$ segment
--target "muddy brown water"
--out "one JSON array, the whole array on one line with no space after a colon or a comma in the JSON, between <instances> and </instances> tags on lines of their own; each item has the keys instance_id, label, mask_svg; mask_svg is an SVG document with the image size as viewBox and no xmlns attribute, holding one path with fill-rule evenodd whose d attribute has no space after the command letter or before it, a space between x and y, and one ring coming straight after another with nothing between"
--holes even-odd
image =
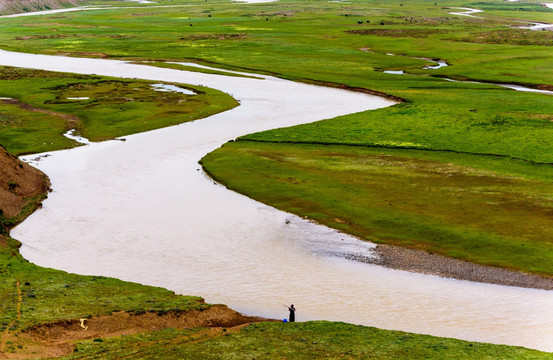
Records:
<instances>
[{"instance_id":1,"label":"muddy brown water","mask_svg":"<svg viewBox=\"0 0 553 360\"><path fill-rule=\"evenodd\" d=\"M272 208L230 191L206 177L196 162L204 155L227 141L247 133L319 120L344 114L393 105L391 101L369 95L296 83L270 77L259 79L230 77L149 67L110 60L55 57L0 51L0 64L49 70L205 85L228 92L242 103L235 109L190 123L126 137L126 141L95 143L75 149L50 153L48 157L29 156L24 159L34 164L51 177L53 191L42 207L13 231L11 235L23 242L22 255L36 264L82 274L102 275L167 288L183 294L199 295L212 303L223 303L243 313L273 318L285 318L288 312L283 304L296 304L298 321L325 319L477 341L517 345L553 352L553 292L468 282L387 269L345 259L353 253L370 257L372 245Z\"/></svg>"}]
</instances>

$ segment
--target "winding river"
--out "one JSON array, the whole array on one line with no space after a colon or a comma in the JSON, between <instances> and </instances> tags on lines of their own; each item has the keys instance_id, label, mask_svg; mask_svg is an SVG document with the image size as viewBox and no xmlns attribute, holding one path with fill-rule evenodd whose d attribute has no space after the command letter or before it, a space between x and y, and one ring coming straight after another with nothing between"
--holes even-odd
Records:
<instances>
[{"instance_id":1,"label":"winding river","mask_svg":"<svg viewBox=\"0 0 553 360\"><path fill-rule=\"evenodd\" d=\"M369 95L296 83L262 75L260 79L231 77L151 67L111 60L35 55L0 51L0 64L28 68L202 85L222 90L233 95L242 104L235 109L200 120L172 127L125 137L126 141L110 141L24 158L49 175L54 190L38 211L11 232L13 236L23 242L22 255L36 264L82 274L102 275L171 289L178 293L198 295L213 303L224 303L241 312L275 318L285 317L287 312L282 303L296 304L298 320L325 319L470 340L524 346L553 352L553 292L468 282L392 270L345 259L348 254L370 254L372 245L272 208L230 191L207 178L197 163L202 156L237 136L266 129L288 126L391 105L391 101Z\"/></svg>"}]
</instances>

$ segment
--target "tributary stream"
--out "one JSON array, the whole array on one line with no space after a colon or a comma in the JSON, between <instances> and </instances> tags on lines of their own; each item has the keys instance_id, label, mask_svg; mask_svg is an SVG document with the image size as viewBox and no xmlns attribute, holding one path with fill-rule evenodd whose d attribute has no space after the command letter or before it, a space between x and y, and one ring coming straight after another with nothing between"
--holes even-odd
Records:
<instances>
[{"instance_id":1,"label":"tributary stream","mask_svg":"<svg viewBox=\"0 0 553 360\"><path fill-rule=\"evenodd\" d=\"M391 101L369 95L296 83L270 77L259 79L220 76L137 65L111 60L57 57L0 51L0 65L79 73L205 85L231 94L242 103L235 109L186 124L125 137L126 141L108 141L52 153L33 163L51 178L53 190L43 207L12 231L13 236L24 243L21 252L25 258L39 265L82 274L94 274L168 288L178 293L202 296L210 303L224 303L240 312L282 319L288 314L283 304L296 304L298 321L325 319L477 341L517 345L553 352L553 292L468 282L392 270L345 259L348 254L370 254L371 245L266 206L216 184L204 175L197 161L207 153L242 134L329 118L344 114L392 105ZM28 162L39 156L28 156Z\"/></svg>"}]
</instances>

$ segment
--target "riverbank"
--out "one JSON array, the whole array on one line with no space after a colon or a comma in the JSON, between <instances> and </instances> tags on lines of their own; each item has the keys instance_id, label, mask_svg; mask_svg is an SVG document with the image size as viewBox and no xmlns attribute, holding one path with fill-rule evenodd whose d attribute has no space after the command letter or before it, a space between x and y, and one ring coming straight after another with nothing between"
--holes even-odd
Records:
<instances>
[{"instance_id":1,"label":"riverbank","mask_svg":"<svg viewBox=\"0 0 553 360\"><path fill-rule=\"evenodd\" d=\"M207 305L199 298L177 296L165 290L98 277L79 276L37 267L23 260L17 253L17 245L10 239L0 238L0 271L3 280L0 287L3 310L1 320L4 325L0 337L0 359L52 358L81 359L97 356L107 360L128 357L139 360L162 355L167 360L189 358L202 354L202 359L220 359L221 355L241 357L246 353L262 360L293 356L298 359L310 359L330 356L356 360L369 354L376 360L395 358L424 359L473 359L476 353L479 359L552 359L550 354L519 348L478 343L384 330L342 323L314 322L291 324L270 322L266 319L242 315L222 305ZM22 188L28 187L23 179L33 179L26 172L36 172L23 163L26 175L15 179ZM2 168L19 168L17 159L8 155L9 163L1 161L5 157L0 155ZM7 203L0 198L0 207L6 208Z\"/></svg>"},{"instance_id":2,"label":"riverbank","mask_svg":"<svg viewBox=\"0 0 553 360\"><path fill-rule=\"evenodd\" d=\"M0 359L20 359L66 355L72 352L74 342L78 340L129 334L154 328L208 326L212 327L233 326L267 319L243 316L222 305L211 306L198 297L178 296L164 289L123 282L115 279L81 276L38 267L24 260L19 253L20 243L9 236L9 231L38 208L51 190L49 179L42 173L0 148L0 226L0 350Z\"/></svg>"},{"instance_id":3,"label":"riverbank","mask_svg":"<svg viewBox=\"0 0 553 360\"><path fill-rule=\"evenodd\" d=\"M233 190L253 196L258 200L283 209L290 209L290 202L279 200L273 194L288 198L293 197L294 210L299 216L306 217L308 213L320 212L313 217L320 223L366 239L373 236L378 243L368 252L346 254L346 258L361 262L383 266L388 268L467 281L535 289L553 290L553 277L527 273L506 268L488 266L441 255L436 251L415 249L408 244L404 246L383 245L378 237L379 232L371 223L374 215L364 210L367 200L377 207L376 203L371 197L373 192L384 192L388 202L386 207L397 206L398 202L406 203L418 201L411 189L406 196L401 193L392 198L391 194L407 187L417 187L416 169L424 174L424 186L443 187L447 189L449 197L451 192L465 193L462 181L451 182L451 175L459 178L475 176L481 182L470 181L471 192L475 192L474 187L482 187L486 184L481 179L487 175L475 169L457 167L451 161L460 160L453 157L447 158L449 163L432 162L435 158L421 156L425 160L416 160L408 156L417 153L409 150L402 151L342 147L335 145L250 143L242 140L227 144L206 157L202 162L205 171L213 178ZM384 174L375 171L383 163L389 166L400 164L403 175L408 175L410 184L398 184L389 178L397 175L381 170ZM302 183L310 184L310 172L325 172L333 187L323 182L318 183L325 190L320 192L302 187ZM456 200L449 199L441 211L461 215L461 210ZM273 171L287 176L290 186L281 180L277 186L270 177ZM494 191L498 192L501 181L501 175L493 174ZM251 184L256 184L261 178L265 179L266 189L252 189ZM362 213L364 218L371 219L368 224L361 219L350 217L351 213ZM307 164L316 155L318 159L316 171ZM302 176L293 172L282 167L301 167ZM364 186L352 187L358 178L363 178ZM446 173L436 184L429 178ZM248 180L243 179L237 168L248 174ZM334 189L336 184L342 184L337 195L330 188ZM354 193L358 199L345 197L344 193ZM385 209L379 209L380 221L384 218ZM255 154L258 158L249 163L247 158ZM240 157L241 162L232 162L227 160ZM467 205L471 212L477 212L472 205ZM488 218L495 211L486 210ZM388 227L379 231L392 232ZM373 171L363 171L362 167ZM514 186L511 178L509 186ZM346 201L349 207L343 206ZM303 204L300 199L305 199Z\"/></svg>"},{"instance_id":4,"label":"riverbank","mask_svg":"<svg viewBox=\"0 0 553 360\"><path fill-rule=\"evenodd\" d=\"M465 261L454 259L437 254L424 251L395 246L383 245L379 245L372 251L377 255L374 257L361 257L353 255L350 258L355 260L387 267L394 269L462 280L501 285L548 290L553 290L553 278L549 277L534 275L516 271L494 267L480 265Z\"/></svg>"},{"instance_id":5,"label":"riverbank","mask_svg":"<svg viewBox=\"0 0 553 360\"><path fill-rule=\"evenodd\" d=\"M148 13L134 11L127 13L121 10L111 15L94 13L64 15L63 23L75 25L61 37L49 37L53 19L34 20L32 29L34 37L14 40L19 33L6 26L0 34L10 46L24 46L26 52L35 46L34 50L84 54L91 46L111 57L123 56L128 57L150 56L154 58L173 59L198 56L216 63L224 63L238 67L247 66L260 69L271 63L272 70L289 77L310 78L364 88L372 88L401 97L408 101L390 109L353 115L331 121L340 122L336 127L328 126L329 122L313 124L310 141L321 141L319 129L327 127L331 136L324 135L329 142L346 138L353 143L367 143L385 147L427 147L462 152L488 152L500 156L509 156L540 161L548 161L547 143L542 140L547 134L548 116L551 112L547 101L542 101L536 96L525 95L520 97L482 85L470 84L444 84L436 79L414 79L406 76L402 81L372 70L389 66L415 65L415 59L395 59L384 54L393 52L391 47L397 48L399 53L411 53L420 47L411 47L405 42L414 41L411 37L398 39L397 35L414 33L401 31L406 25L403 18L398 20L397 15L401 4L392 2L384 5L394 9L396 15L383 18L384 26L375 17L367 18L372 23L361 26L356 20L349 17L353 12L367 15L361 5L345 13L345 9L332 8L334 12L318 18L320 23L313 22L313 15L304 11L305 3L289 4L283 14L274 9L260 16L261 7L276 6L268 4L253 5L246 11L233 4L229 4L234 10L225 10L223 6L207 15L206 8L191 9L182 19L188 29L200 35L191 37L164 31L174 28L175 12L148 9ZM244 243L258 254L265 255L259 259L263 264L278 265L284 269L269 269L257 288L265 290L270 294L264 299L260 299L249 286L252 275L247 272L242 275L240 271L260 267L254 263L241 262L240 266L233 264L233 259L250 258L242 254L233 253L226 246L214 241L204 245L203 233L193 232L186 236L184 231L177 230L181 236L172 240L179 241L189 236L196 246L202 246L199 256L205 261L214 250L220 250L226 255L216 259L217 267L224 268L223 274L213 271L211 264L202 263L195 267L209 272L208 278L214 280L213 288L228 286L229 291L250 292L247 297L229 300L240 306L249 307L256 311L279 312L276 307L292 298L304 300L308 307L300 303L303 317L320 319L347 308L355 312L346 320L354 322L360 319L365 323L387 327L416 329L416 331L450 331L452 322L459 326L458 332L447 336L467 335L481 336L481 329L488 329L489 333L482 336L492 336L494 342L510 342L503 337L504 333L521 339L515 332L529 333L529 344L547 345L548 339L538 338L541 334L532 333L538 329L544 334L549 325L544 319L549 307L546 292L527 289L515 289L470 283L466 284L451 280L397 272L361 264L351 264L338 255L343 255L345 245L328 249L327 245L332 243L331 238L342 244L342 236L334 234L328 237L321 236L331 230L318 227L315 231L299 219L256 204L259 212L247 211L248 215L228 222L227 226L217 230L219 234L225 234L224 238L229 237L229 242ZM153 136L159 136L158 141L146 142L142 149L135 145L124 148L132 142L94 146L97 153L90 157L81 150L76 150L65 159L79 168L92 164L92 183L99 183L103 187L95 189L101 193L113 192L113 203L104 203L88 200L97 198L88 194L72 198L80 202L84 208L72 218L78 225L85 225L81 231L73 234L73 238L80 238L90 229L94 230L100 224L109 223L112 231L84 239L101 247L102 253L86 252L90 259L76 252L77 260L84 262L99 262L95 268L125 270L123 265L117 265L128 260L115 257L113 262L104 261L104 253L115 254L119 251L124 252L131 257L142 258L155 270L155 259L167 259L165 254L179 249L163 240L175 225L184 219L192 224L198 223L204 227L211 227L212 223L200 223L204 217L175 208L151 207L160 199L167 204L186 203L195 210L210 206L210 211L223 218L242 211L241 205L247 201L232 204L231 209L223 210L224 199L231 199L232 195L222 195L219 201L210 202L210 196L200 196L196 199L193 189L184 195L179 192L181 188L206 179L195 162L199 157L189 156L185 150L196 145L186 137L170 138L175 147L153 154L147 154L161 143L167 142L159 131ZM160 233L146 233L138 229L129 240L133 245L124 244L119 238L124 231L114 233L113 229L119 229L117 220L112 222L110 210L112 205L120 212L140 220L140 226L156 228ZM199 293L200 290L187 289L184 284L196 285L193 271L176 267L176 260L169 259L168 265L173 266L174 274L183 274L180 279L171 278L171 270L152 277L152 281L161 281L180 291ZM434 10L425 10L424 17L415 20L425 22L445 21L444 26L453 29L458 25L466 26L465 20L450 23L450 19L434 18L443 15L443 9L435 6ZM156 46L149 46L143 42L150 39L151 34L138 32L151 12L156 13ZM453 52L440 54L430 45L425 56L451 60L452 68L438 71L457 71L460 61L455 61ZM65 186L73 174L70 169L65 169L55 161L45 160L41 166L55 168L65 176L58 177ZM327 27L334 39L301 36L300 31L316 35L319 23ZM199 128L196 136L227 131L225 121L219 121L214 128ZM440 41L440 47L446 51L455 48L455 44L464 51L474 49L461 42ZM354 35L343 31L362 27L382 29L369 35ZM266 113L274 113L283 117L289 116L278 103L258 115L256 122ZM407 227L416 230L423 240L434 237L424 233L424 224L415 220ZM189 181L175 170L185 161L187 170L198 174ZM309 284L289 284L290 279L294 280L298 273L309 275ZM512 146L511 137L525 135L526 148ZM110 150L119 147L121 158L128 156L128 163L112 160ZM106 176L114 169L132 177L132 181ZM259 93L253 92L241 100L260 102L267 101ZM85 26L81 21L89 16L95 17L98 28L94 29ZM129 28L138 25L133 31L123 34L114 28L122 21ZM367 248L345 236L343 241L357 250ZM75 174L74 181L79 182L82 188L89 188L89 182L81 180L85 177ZM368 53L357 50L366 47L369 42L380 53ZM144 198L144 203L136 204L137 193L141 195L151 193L157 195ZM434 37L434 32L430 31L431 39L419 40L435 46L439 40ZM336 216L331 218L341 228L347 224L342 217ZM217 187L207 180L206 185L215 189L207 195L220 196ZM86 222L88 214L96 212L104 214L91 220L91 225ZM140 161L132 160L133 152L145 150ZM157 248L142 252L143 248L148 242L157 243ZM138 211L131 214L122 204L134 204ZM283 172L277 172L277 180L282 182L289 181ZM131 197L117 198L119 191L131 191ZM489 60L497 54L488 51L489 58L478 57L479 62ZM267 176L255 184L260 188L272 176ZM507 324L506 328L496 327L498 317ZM158 177L150 175L155 173L171 174L177 177ZM398 227L383 223L382 228L397 231ZM164 219L174 211L180 214L179 218ZM323 278L326 282L318 283L314 281L312 268L319 279ZM344 299L339 289L348 288L348 298ZM389 20L391 27L397 27L399 31L385 31ZM248 226L248 219L253 219L259 229ZM313 186L322 176L306 180ZM402 206L401 198L391 203L398 208ZM188 262L191 251L186 251L179 261L185 258ZM522 254L517 250L523 250L521 243L516 243L515 253ZM320 209L316 209L307 215L320 216ZM228 279L223 276L234 272L239 276ZM415 12L404 5L405 12L412 16ZM254 298L259 302L268 301L263 305L249 303ZM255 39L256 48L255 57L250 48ZM409 243L414 237L404 237L398 239ZM159 50L166 40L172 45ZM498 103L505 112L497 115ZM339 6L325 3L325 13L330 7ZM26 24L29 20L21 19L16 25ZM289 132L305 135L296 128ZM324 10L312 4L312 11ZM229 128L242 125L229 122ZM531 323L536 329L527 329L527 323ZM267 158L274 158L275 154L263 154ZM469 233L472 240L479 238L473 233ZM481 298L482 291L492 295ZM269 241L257 241L258 235ZM106 167L101 168L101 161L107 161ZM100 242L96 239L108 239L109 243ZM337 185L331 183L328 187L332 190ZM342 303L335 308L336 298ZM539 201L547 201L541 197L533 197ZM55 206L45 209L53 213ZM321 297L310 298L312 292ZM267 219L269 227L261 226ZM294 293L287 292L289 287L294 288ZM533 310L521 309L522 304ZM307 105L303 111L313 111ZM405 173L396 173L396 177L402 177ZM147 186L135 186L135 181ZM376 268L372 274L366 268ZM409 299L410 304L403 304L404 299ZM434 226L436 221L428 221L429 225ZM375 302L380 305L372 312ZM287 90L282 87L273 93ZM511 104L517 104L518 108L510 108ZM243 117L243 113L234 113L238 117ZM459 104L454 108L450 107L451 103ZM304 232L294 233L300 227ZM343 63L345 59L349 60L346 67ZM40 251L29 246L30 251ZM397 319L396 314L401 314L402 319ZM513 222L513 224L525 224L525 222ZM367 296L367 288L373 293ZM366 312L366 308L371 308L371 313ZM281 38L275 42L275 35ZM387 41L394 46L387 47ZM381 204L390 207L389 202ZM392 35L392 39L382 35ZM364 299L365 303L360 303L359 299ZM181 134L180 130L170 129ZM287 158L295 159L293 154ZM169 194L161 193L167 189ZM12 29L21 29L13 25ZM441 47L446 42L448 47ZM442 236L447 240L452 237ZM301 52L308 47L309 51ZM329 28L328 24L336 25ZM497 303L504 307L498 308ZM142 167L148 167L142 172ZM393 300L390 294L395 295Z\"/></svg>"},{"instance_id":6,"label":"riverbank","mask_svg":"<svg viewBox=\"0 0 553 360\"><path fill-rule=\"evenodd\" d=\"M206 341L233 332L238 331L245 326L259 322L267 322L272 320L250 316L245 316L223 305L213 305L200 310L173 310L156 312L142 311L125 311L115 312L109 315L87 317L79 319L71 319L35 325L17 334L3 334L2 339L2 345L6 343L19 347L21 351L11 352L4 352L0 348L0 359L6 359L56 358L70 355L76 352L75 343L103 339L115 339L171 329L175 330L196 329L195 341Z\"/></svg>"},{"instance_id":7,"label":"riverbank","mask_svg":"<svg viewBox=\"0 0 553 360\"><path fill-rule=\"evenodd\" d=\"M418 335L395 331L389 331L343 323L318 322L296 323L268 322L251 324L239 328L205 329L186 329L182 330L170 329L98 342L89 341L78 344L73 354L63 359L72 360L99 357L104 359L115 360L127 357L148 359L159 358L166 360L196 359L201 360L218 360L222 358L236 359L253 358L262 360L285 359L309 360L316 359L346 359L351 360L369 358L376 360L403 359L416 360L468 360L472 359L485 360L539 360L552 359L553 355L525 349L469 342Z\"/></svg>"},{"instance_id":8,"label":"riverbank","mask_svg":"<svg viewBox=\"0 0 553 360\"><path fill-rule=\"evenodd\" d=\"M232 93L242 106L200 121L126 137L126 142L106 142L57 153L41 160L38 166L49 174L57 191L51 195L43 209L17 229L26 244L22 251L26 257L45 266L53 266L73 272L119 277L125 280L162 286L178 293L201 294L209 303L223 303L243 313L272 317L282 311L282 303L293 302L302 308L301 320L329 319L413 331L422 331L436 335L476 339L493 342L539 346L549 343L536 330L550 327L543 313L549 311L550 294L528 289L487 286L483 292L482 285L389 270L344 260L344 254L369 250L368 244L263 205L214 185L198 169L197 160L224 142L243 134L318 119L369 106L373 98L368 95L305 85L268 77L262 79L217 77L212 75L149 67L108 60L39 56L3 52L2 60L32 67L35 61L51 70L57 67L98 74L123 76L186 83L194 82ZM61 232L56 231L49 216L69 219ZM541 325L527 330L528 318ZM503 319L490 328L489 317ZM376 302L381 306L373 311L365 310ZM272 192L286 200L285 192ZM390 100L375 99L383 106ZM343 297L343 288L348 288L348 298ZM527 307L518 307L524 297ZM140 194L141 202L137 204L135 194ZM81 239L77 248L73 238ZM248 175L243 170L233 173Z\"/></svg>"}]
</instances>

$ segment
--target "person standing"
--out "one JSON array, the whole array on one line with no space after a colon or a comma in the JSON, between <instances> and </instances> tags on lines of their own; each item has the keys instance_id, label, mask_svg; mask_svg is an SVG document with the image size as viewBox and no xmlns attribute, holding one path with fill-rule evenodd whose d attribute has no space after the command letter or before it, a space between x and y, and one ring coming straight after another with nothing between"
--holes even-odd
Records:
<instances>
[{"instance_id":1,"label":"person standing","mask_svg":"<svg viewBox=\"0 0 553 360\"><path fill-rule=\"evenodd\" d=\"M295 312L296 310L293 304L289 307L288 306L289 312L289 322L295 322Z\"/></svg>"}]
</instances>

